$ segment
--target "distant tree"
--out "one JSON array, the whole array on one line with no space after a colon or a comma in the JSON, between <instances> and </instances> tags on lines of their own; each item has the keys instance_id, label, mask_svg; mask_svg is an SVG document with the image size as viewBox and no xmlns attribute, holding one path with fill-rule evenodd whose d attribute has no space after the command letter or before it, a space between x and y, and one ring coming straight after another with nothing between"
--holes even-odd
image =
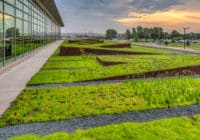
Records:
<instances>
[{"instance_id":1,"label":"distant tree","mask_svg":"<svg viewBox=\"0 0 200 140\"><path fill-rule=\"evenodd\" d=\"M107 39L111 39L116 38L117 34L117 31L114 29L108 29L106 32L106 37Z\"/></svg>"},{"instance_id":2,"label":"distant tree","mask_svg":"<svg viewBox=\"0 0 200 140\"><path fill-rule=\"evenodd\" d=\"M151 28L150 30L150 28L146 28L146 26L143 30L143 35L146 42L150 37Z\"/></svg>"},{"instance_id":3,"label":"distant tree","mask_svg":"<svg viewBox=\"0 0 200 140\"><path fill-rule=\"evenodd\" d=\"M172 40L173 38L177 37L180 37L182 35L178 32L179 31L173 30L170 35Z\"/></svg>"},{"instance_id":4,"label":"distant tree","mask_svg":"<svg viewBox=\"0 0 200 140\"><path fill-rule=\"evenodd\" d=\"M142 26L137 26L137 30L138 36L140 39L144 38L144 31Z\"/></svg>"},{"instance_id":5,"label":"distant tree","mask_svg":"<svg viewBox=\"0 0 200 140\"><path fill-rule=\"evenodd\" d=\"M19 37L20 33L19 34L19 29L14 27L10 27L12 28L8 28L6 31L6 38L14 38L15 36L15 31L16 33L16 37Z\"/></svg>"},{"instance_id":6,"label":"distant tree","mask_svg":"<svg viewBox=\"0 0 200 140\"><path fill-rule=\"evenodd\" d=\"M138 34L135 27L134 29L133 27L132 32L132 36L134 40L134 42L138 42L139 40Z\"/></svg>"},{"instance_id":7,"label":"distant tree","mask_svg":"<svg viewBox=\"0 0 200 140\"><path fill-rule=\"evenodd\" d=\"M171 42L174 43L176 42L175 39L172 38Z\"/></svg>"},{"instance_id":8,"label":"distant tree","mask_svg":"<svg viewBox=\"0 0 200 140\"><path fill-rule=\"evenodd\" d=\"M151 33L151 38L154 40L160 39L158 40L162 39L163 33L163 29L159 27L153 27Z\"/></svg>"},{"instance_id":9,"label":"distant tree","mask_svg":"<svg viewBox=\"0 0 200 140\"><path fill-rule=\"evenodd\" d=\"M137 33L136 28L132 28L132 36L133 38L136 33Z\"/></svg>"},{"instance_id":10,"label":"distant tree","mask_svg":"<svg viewBox=\"0 0 200 140\"><path fill-rule=\"evenodd\" d=\"M139 39L137 31L134 35L134 42L138 42L139 40Z\"/></svg>"},{"instance_id":11,"label":"distant tree","mask_svg":"<svg viewBox=\"0 0 200 140\"><path fill-rule=\"evenodd\" d=\"M190 41L188 40L187 39L186 45L189 46L191 45Z\"/></svg>"},{"instance_id":12,"label":"distant tree","mask_svg":"<svg viewBox=\"0 0 200 140\"><path fill-rule=\"evenodd\" d=\"M170 36L168 32L163 32L162 38L166 40L167 38L168 40Z\"/></svg>"},{"instance_id":13,"label":"distant tree","mask_svg":"<svg viewBox=\"0 0 200 140\"><path fill-rule=\"evenodd\" d=\"M125 37L128 41L129 40L132 38L132 35L129 29L127 29L125 33Z\"/></svg>"},{"instance_id":14,"label":"distant tree","mask_svg":"<svg viewBox=\"0 0 200 140\"><path fill-rule=\"evenodd\" d=\"M169 44L167 40L166 39L164 43L167 47L168 45Z\"/></svg>"}]
</instances>

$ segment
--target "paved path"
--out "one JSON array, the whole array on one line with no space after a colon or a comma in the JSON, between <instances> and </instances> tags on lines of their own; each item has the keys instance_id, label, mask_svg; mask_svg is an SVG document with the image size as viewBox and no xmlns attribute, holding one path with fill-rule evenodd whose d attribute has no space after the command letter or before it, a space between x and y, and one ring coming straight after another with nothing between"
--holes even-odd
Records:
<instances>
[{"instance_id":1,"label":"paved path","mask_svg":"<svg viewBox=\"0 0 200 140\"><path fill-rule=\"evenodd\" d=\"M153 48L167 50L171 51L180 52L191 54L195 54L200 55L200 51L196 50L186 49L179 48L171 47L162 46L154 44L145 44L137 43L133 43L133 45L143 46L144 47Z\"/></svg>"},{"instance_id":2,"label":"paved path","mask_svg":"<svg viewBox=\"0 0 200 140\"><path fill-rule=\"evenodd\" d=\"M8 108L10 104L18 95L21 91L25 88L26 84L35 73L37 73L42 66L53 53L58 47L62 41L56 41L56 42L46 45L44 49L40 50L42 51L34 55L30 58L6 72L1 75L0 76L0 117L4 111Z\"/></svg>"},{"instance_id":3,"label":"paved path","mask_svg":"<svg viewBox=\"0 0 200 140\"><path fill-rule=\"evenodd\" d=\"M27 134L36 134L43 135L55 132L67 132L72 133L78 129L85 129L103 126L113 124L119 124L125 122L146 122L159 119L166 118L179 117L184 116L191 117L195 115L200 114L200 105L192 105L190 106L184 106L171 108L159 109L154 109L145 111L137 112L135 111L126 113L110 115L104 115L87 117L81 118L77 118L68 120L49 122L41 122L28 124L24 124L12 126L8 126L3 128L0 128L0 139L5 140L10 137L15 136L17 136Z\"/></svg>"}]
</instances>

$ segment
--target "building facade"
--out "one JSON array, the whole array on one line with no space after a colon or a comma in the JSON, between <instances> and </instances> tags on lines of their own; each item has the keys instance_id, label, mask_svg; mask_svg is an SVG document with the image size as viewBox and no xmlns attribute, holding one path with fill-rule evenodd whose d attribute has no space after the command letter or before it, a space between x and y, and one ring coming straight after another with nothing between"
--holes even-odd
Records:
<instances>
[{"instance_id":1,"label":"building facade","mask_svg":"<svg viewBox=\"0 0 200 140\"><path fill-rule=\"evenodd\" d=\"M46 44L56 40L60 38L61 29L64 25L57 8L55 4L54 0L0 0L0 67L4 66L11 61L12 61L31 52L37 48L45 45Z\"/></svg>"}]
</instances>

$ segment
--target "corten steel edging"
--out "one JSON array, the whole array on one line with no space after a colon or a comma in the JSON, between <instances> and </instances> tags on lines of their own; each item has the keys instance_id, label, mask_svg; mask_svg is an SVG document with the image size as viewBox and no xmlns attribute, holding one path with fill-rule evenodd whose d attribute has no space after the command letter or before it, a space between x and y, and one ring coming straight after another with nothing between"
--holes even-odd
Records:
<instances>
[{"instance_id":1,"label":"corten steel edging","mask_svg":"<svg viewBox=\"0 0 200 140\"><path fill-rule=\"evenodd\" d=\"M190 66L182 67L171 69L162 70L146 72L142 73L130 74L118 76L115 76L103 78L88 80L80 81L78 82L82 82L99 81L116 80L126 80L131 79L148 78L157 78L162 77L179 76L183 76L196 75L200 75L200 65L196 65L198 66Z\"/></svg>"},{"instance_id":2,"label":"corten steel edging","mask_svg":"<svg viewBox=\"0 0 200 140\"><path fill-rule=\"evenodd\" d=\"M111 50L99 49L83 48L67 47L62 47L61 45L60 50L60 56L80 55L85 54L90 54L105 55L117 55L121 54L126 55L159 55L159 53L149 53L141 52L127 51Z\"/></svg>"},{"instance_id":3,"label":"corten steel edging","mask_svg":"<svg viewBox=\"0 0 200 140\"><path fill-rule=\"evenodd\" d=\"M125 43L123 44L119 44L107 45L108 46L104 45L100 47L102 48L131 48L131 43Z\"/></svg>"}]
</instances>

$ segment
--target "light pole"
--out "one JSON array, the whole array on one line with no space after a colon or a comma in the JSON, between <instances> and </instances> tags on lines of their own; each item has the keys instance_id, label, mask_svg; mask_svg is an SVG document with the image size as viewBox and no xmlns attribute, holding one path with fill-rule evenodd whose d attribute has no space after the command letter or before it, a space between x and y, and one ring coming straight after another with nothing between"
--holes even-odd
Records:
<instances>
[{"instance_id":1,"label":"light pole","mask_svg":"<svg viewBox=\"0 0 200 140\"><path fill-rule=\"evenodd\" d=\"M184 30L184 49L186 49L186 30L190 29L190 27L185 27L183 28Z\"/></svg>"}]
</instances>

